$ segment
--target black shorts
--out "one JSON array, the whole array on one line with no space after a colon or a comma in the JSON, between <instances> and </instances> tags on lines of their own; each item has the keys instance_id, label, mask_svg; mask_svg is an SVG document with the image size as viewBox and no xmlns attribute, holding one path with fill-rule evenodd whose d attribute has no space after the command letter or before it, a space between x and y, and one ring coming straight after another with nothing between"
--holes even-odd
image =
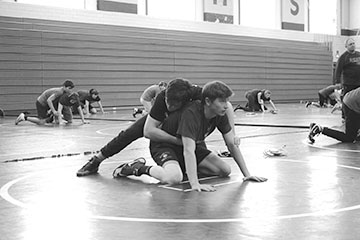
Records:
<instances>
[{"instance_id":1,"label":"black shorts","mask_svg":"<svg viewBox=\"0 0 360 240\"><path fill-rule=\"evenodd\" d=\"M50 109L48 105L44 106L38 101L36 101L37 115L39 119L45 119L49 117L48 112L49 108Z\"/></svg>"},{"instance_id":2,"label":"black shorts","mask_svg":"<svg viewBox=\"0 0 360 240\"><path fill-rule=\"evenodd\" d=\"M185 173L185 163L183 155L183 147L181 146L174 145L163 143L165 144L153 144L150 149L151 155L154 160L159 166L163 166L164 163L171 160L178 161L183 173ZM198 165L199 165L201 161L211 153L211 151L207 149L207 148L205 143L201 143L196 145L195 153L197 164Z\"/></svg>"}]
</instances>

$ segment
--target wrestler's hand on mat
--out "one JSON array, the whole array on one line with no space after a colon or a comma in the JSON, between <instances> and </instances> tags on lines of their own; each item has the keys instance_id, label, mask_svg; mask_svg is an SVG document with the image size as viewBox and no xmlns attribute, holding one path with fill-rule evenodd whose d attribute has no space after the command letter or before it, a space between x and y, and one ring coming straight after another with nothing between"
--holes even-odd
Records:
<instances>
[{"instance_id":1,"label":"wrestler's hand on mat","mask_svg":"<svg viewBox=\"0 0 360 240\"><path fill-rule=\"evenodd\" d=\"M268 180L267 178L254 176L247 176L249 177L245 177L244 176L243 181L251 181L260 182L264 182Z\"/></svg>"},{"instance_id":2,"label":"wrestler's hand on mat","mask_svg":"<svg viewBox=\"0 0 360 240\"><path fill-rule=\"evenodd\" d=\"M202 191L211 192L216 191L216 188L214 186L205 184L197 184L192 186L191 187L191 191L196 191L200 192Z\"/></svg>"}]
</instances>

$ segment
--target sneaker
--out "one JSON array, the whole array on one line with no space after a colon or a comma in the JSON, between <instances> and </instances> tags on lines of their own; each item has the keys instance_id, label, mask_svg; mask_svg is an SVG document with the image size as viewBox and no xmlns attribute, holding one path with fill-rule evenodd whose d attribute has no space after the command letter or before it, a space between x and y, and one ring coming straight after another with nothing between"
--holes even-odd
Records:
<instances>
[{"instance_id":1,"label":"sneaker","mask_svg":"<svg viewBox=\"0 0 360 240\"><path fill-rule=\"evenodd\" d=\"M231 153L230 152L225 150L226 151L220 151L219 149L218 154L218 156L221 157L231 157Z\"/></svg>"},{"instance_id":2,"label":"sneaker","mask_svg":"<svg viewBox=\"0 0 360 240\"><path fill-rule=\"evenodd\" d=\"M135 119L138 112L138 108L134 108L133 110L133 114L132 114Z\"/></svg>"},{"instance_id":3,"label":"sneaker","mask_svg":"<svg viewBox=\"0 0 360 240\"><path fill-rule=\"evenodd\" d=\"M144 158L140 157L130 162L119 165L113 172L113 176L114 178L121 177L129 176L131 175L140 176L139 171L140 168L144 166L145 166L146 161Z\"/></svg>"},{"instance_id":4,"label":"sneaker","mask_svg":"<svg viewBox=\"0 0 360 240\"><path fill-rule=\"evenodd\" d=\"M19 122L24 121L25 121L25 114L24 113L20 113L16 120L15 121L15 125L18 125Z\"/></svg>"},{"instance_id":5,"label":"sneaker","mask_svg":"<svg viewBox=\"0 0 360 240\"><path fill-rule=\"evenodd\" d=\"M98 171L98 167L99 169L100 161L96 159L98 158L95 156L93 156L82 168L77 171L76 175L79 177L91 175L96 174Z\"/></svg>"},{"instance_id":6,"label":"sneaker","mask_svg":"<svg viewBox=\"0 0 360 240\"><path fill-rule=\"evenodd\" d=\"M315 136L320 134L322 130L321 131L321 126L314 123L311 123L310 125L310 129L308 137L311 143L314 143L315 141L314 136L315 138Z\"/></svg>"}]
</instances>

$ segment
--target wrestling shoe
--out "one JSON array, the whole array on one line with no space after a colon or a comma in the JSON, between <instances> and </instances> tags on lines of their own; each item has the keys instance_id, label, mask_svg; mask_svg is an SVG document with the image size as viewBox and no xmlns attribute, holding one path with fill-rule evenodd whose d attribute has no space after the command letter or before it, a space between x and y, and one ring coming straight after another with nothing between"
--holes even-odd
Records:
<instances>
[{"instance_id":1,"label":"wrestling shoe","mask_svg":"<svg viewBox=\"0 0 360 240\"><path fill-rule=\"evenodd\" d=\"M232 157L230 152L226 150L222 151L218 150L217 155L220 157Z\"/></svg>"},{"instance_id":2,"label":"wrestling shoe","mask_svg":"<svg viewBox=\"0 0 360 240\"><path fill-rule=\"evenodd\" d=\"M322 131L322 130L321 126L315 123L311 123L310 125L308 138L312 144L313 142L314 144L315 140L314 138L317 134L318 136Z\"/></svg>"},{"instance_id":3,"label":"wrestling shoe","mask_svg":"<svg viewBox=\"0 0 360 240\"><path fill-rule=\"evenodd\" d=\"M133 114L132 114L135 119L138 112L138 108L134 108L133 110Z\"/></svg>"},{"instance_id":4,"label":"wrestling shoe","mask_svg":"<svg viewBox=\"0 0 360 240\"><path fill-rule=\"evenodd\" d=\"M115 178L120 177L124 177L132 175L139 176L140 176L139 171L140 168L144 166L145 166L146 161L144 158L140 157L130 162L119 165L113 172L113 177Z\"/></svg>"},{"instance_id":5,"label":"wrestling shoe","mask_svg":"<svg viewBox=\"0 0 360 240\"><path fill-rule=\"evenodd\" d=\"M100 162L96 156L93 156L82 168L77 171L76 175L79 177L91 175L96 174L98 171L98 167L99 169Z\"/></svg>"},{"instance_id":6,"label":"wrestling shoe","mask_svg":"<svg viewBox=\"0 0 360 240\"><path fill-rule=\"evenodd\" d=\"M142 114L143 112L143 110L136 108L133 109L133 114L132 114L135 119L136 117L137 114Z\"/></svg>"},{"instance_id":7,"label":"wrestling shoe","mask_svg":"<svg viewBox=\"0 0 360 240\"><path fill-rule=\"evenodd\" d=\"M306 101L305 107L308 108L311 104L312 103L308 101L307 103Z\"/></svg>"},{"instance_id":8,"label":"wrestling shoe","mask_svg":"<svg viewBox=\"0 0 360 240\"><path fill-rule=\"evenodd\" d=\"M18 125L19 122L24 121L25 121L25 114L24 113L20 113L16 120L15 121L15 125Z\"/></svg>"}]
</instances>

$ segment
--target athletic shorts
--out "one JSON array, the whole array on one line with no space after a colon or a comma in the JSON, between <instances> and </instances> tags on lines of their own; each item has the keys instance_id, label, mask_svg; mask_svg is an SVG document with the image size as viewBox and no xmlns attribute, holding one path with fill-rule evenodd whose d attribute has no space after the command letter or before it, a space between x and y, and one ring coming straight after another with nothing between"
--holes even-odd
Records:
<instances>
[{"instance_id":1,"label":"athletic shorts","mask_svg":"<svg viewBox=\"0 0 360 240\"><path fill-rule=\"evenodd\" d=\"M156 144L156 146L152 146L150 150L151 154L151 155L154 160L159 166L163 166L165 162L173 160L178 161L183 173L185 173L185 163L183 155L183 147L181 146L166 144ZM207 148L205 143L197 144L197 145L196 146L195 154L197 162L197 165L199 165L201 161L211 153L211 151L207 149Z\"/></svg>"},{"instance_id":2,"label":"athletic shorts","mask_svg":"<svg viewBox=\"0 0 360 240\"><path fill-rule=\"evenodd\" d=\"M51 123L53 120L54 119L52 114L51 111L49 113L50 108L46 105L47 106L43 106L40 102L36 101L37 114L39 119L45 119L46 124L47 123ZM69 123L72 123L73 116L70 107L64 106L63 106L62 114L64 119ZM57 109L57 104L55 104L55 109Z\"/></svg>"},{"instance_id":3,"label":"athletic shorts","mask_svg":"<svg viewBox=\"0 0 360 240\"><path fill-rule=\"evenodd\" d=\"M36 101L37 115L39 119L45 119L49 117L48 112L48 110L51 109L47 106L49 105L44 106L38 101Z\"/></svg>"}]
</instances>

